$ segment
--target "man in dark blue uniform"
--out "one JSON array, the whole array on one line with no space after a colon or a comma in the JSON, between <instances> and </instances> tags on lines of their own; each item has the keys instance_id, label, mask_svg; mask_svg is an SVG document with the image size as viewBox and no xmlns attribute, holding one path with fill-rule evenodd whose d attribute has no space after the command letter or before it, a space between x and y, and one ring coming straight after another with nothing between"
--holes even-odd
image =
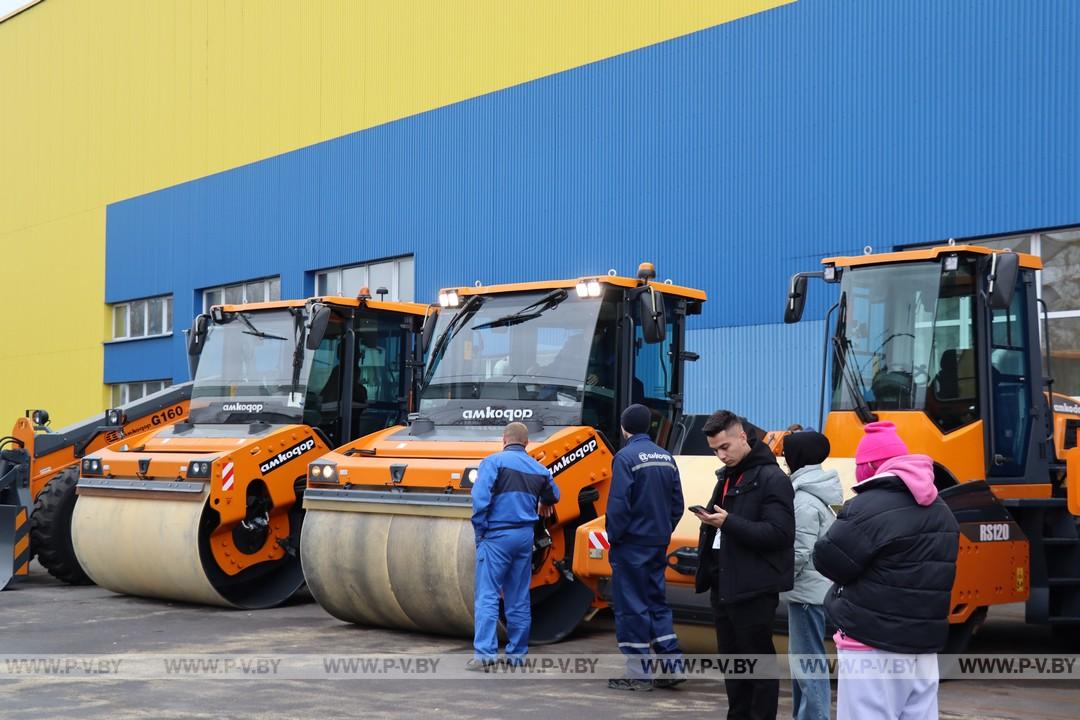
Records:
<instances>
[{"instance_id":1,"label":"man in dark blue uniform","mask_svg":"<svg viewBox=\"0 0 1080 720\"><path fill-rule=\"evenodd\" d=\"M497 627L499 619L499 596L503 596L508 638L506 654L509 663L520 664L527 653L531 621L530 595L531 567L534 527L540 516L549 516L560 496L551 472L527 453L528 431L524 423L514 422L507 425L503 434L503 451L490 456L482 461L471 493L473 509L472 520L476 541L476 568L474 610L474 657L466 664L469 670L483 670L496 663L498 652Z\"/></svg>"},{"instance_id":2,"label":"man in dark blue uniform","mask_svg":"<svg viewBox=\"0 0 1080 720\"><path fill-rule=\"evenodd\" d=\"M672 687L684 680L680 677L663 677L651 681L639 662L653 650L660 655L672 655L682 658L665 592L666 551L673 531L683 513L683 497L678 469L671 455L650 440L648 433L652 413L643 405L635 404L628 407L620 418L626 445L614 458L612 483L606 511L606 528L611 548L612 590L618 648L627 656L628 677L609 680L609 687L622 690L650 690L654 687ZM677 670L680 664L674 663L670 669Z\"/></svg>"}]
</instances>

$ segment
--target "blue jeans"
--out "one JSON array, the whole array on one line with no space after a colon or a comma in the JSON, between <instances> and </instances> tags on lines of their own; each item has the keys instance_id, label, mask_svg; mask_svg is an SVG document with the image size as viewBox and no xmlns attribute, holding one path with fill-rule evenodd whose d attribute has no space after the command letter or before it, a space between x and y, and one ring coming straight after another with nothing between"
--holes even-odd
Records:
<instances>
[{"instance_id":1,"label":"blue jeans","mask_svg":"<svg viewBox=\"0 0 1080 720\"><path fill-rule=\"evenodd\" d=\"M825 627L825 615L823 606L798 603L789 603L788 610L789 655L816 656L825 659L824 637ZM792 687L793 719L798 720L828 720L830 716L830 683L828 678L796 678L794 670L797 660L793 658L790 661L792 668Z\"/></svg>"},{"instance_id":2,"label":"blue jeans","mask_svg":"<svg viewBox=\"0 0 1080 720\"><path fill-rule=\"evenodd\" d=\"M489 531L476 549L476 565L474 619L474 653L478 660L495 660L498 652L497 631L499 619L499 600L502 593L508 640L505 652L508 660L520 662L527 653L531 622L530 589L532 570L531 565L534 528L527 527Z\"/></svg>"}]
</instances>

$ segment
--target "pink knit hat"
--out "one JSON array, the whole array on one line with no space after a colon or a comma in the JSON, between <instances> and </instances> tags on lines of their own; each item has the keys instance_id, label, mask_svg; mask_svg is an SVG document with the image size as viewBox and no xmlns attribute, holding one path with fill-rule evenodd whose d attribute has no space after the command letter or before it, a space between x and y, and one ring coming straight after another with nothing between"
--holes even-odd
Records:
<instances>
[{"instance_id":1,"label":"pink knit hat","mask_svg":"<svg viewBox=\"0 0 1080 720\"><path fill-rule=\"evenodd\" d=\"M909 454L909 450L897 433L894 423L887 421L878 421L867 424L864 428L864 436L857 447L855 460L857 464L876 462L898 456Z\"/></svg>"}]
</instances>

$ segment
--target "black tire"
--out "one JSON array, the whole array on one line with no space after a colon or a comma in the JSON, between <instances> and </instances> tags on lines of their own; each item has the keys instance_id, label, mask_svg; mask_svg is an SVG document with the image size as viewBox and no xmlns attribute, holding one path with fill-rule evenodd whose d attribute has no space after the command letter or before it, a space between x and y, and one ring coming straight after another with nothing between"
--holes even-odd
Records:
<instances>
[{"instance_id":1,"label":"black tire","mask_svg":"<svg viewBox=\"0 0 1080 720\"><path fill-rule=\"evenodd\" d=\"M50 480L37 496L31 518L31 546L41 564L52 576L70 585L92 585L92 581L78 562L73 546L71 534L71 521L76 498L76 486L79 478L78 467L69 467Z\"/></svg>"},{"instance_id":2,"label":"black tire","mask_svg":"<svg viewBox=\"0 0 1080 720\"><path fill-rule=\"evenodd\" d=\"M981 606L976 608L968 620L963 623L950 625L949 632L945 647L940 651L938 661L940 677L944 680L960 678L959 664L952 656L965 654L969 652L972 639L985 621L988 610L988 606Z\"/></svg>"},{"instance_id":3,"label":"black tire","mask_svg":"<svg viewBox=\"0 0 1080 720\"><path fill-rule=\"evenodd\" d=\"M988 606L981 606L976 608L966 622L950 626L948 638L945 647L940 653L944 654L955 655L967 653L971 644L971 640L985 622L988 610Z\"/></svg>"}]
</instances>

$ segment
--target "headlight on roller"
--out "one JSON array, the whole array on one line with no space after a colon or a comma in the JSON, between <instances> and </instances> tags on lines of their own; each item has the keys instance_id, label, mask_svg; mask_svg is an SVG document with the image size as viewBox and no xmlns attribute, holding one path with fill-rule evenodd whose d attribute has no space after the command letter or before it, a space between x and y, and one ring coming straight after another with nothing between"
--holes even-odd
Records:
<instances>
[{"instance_id":1,"label":"headlight on roller","mask_svg":"<svg viewBox=\"0 0 1080 720\"><path fill-rule=\"evenodd\" d=\"M315 481L332 482L336 473L336 466L329 463L314 463L309 466L309 473L310 479Z\"/></svg>"},{"instance_id":2,"label":"headlight on roller","mask_svg":"<svg viewBox=\"0 0 1080 720\"><path fill-rule=\"evenodd\" d=\"M187 477L190 478L209 478L211 473L212 461L198 460L189 463Z\"/></svg>"}]
</instances>

